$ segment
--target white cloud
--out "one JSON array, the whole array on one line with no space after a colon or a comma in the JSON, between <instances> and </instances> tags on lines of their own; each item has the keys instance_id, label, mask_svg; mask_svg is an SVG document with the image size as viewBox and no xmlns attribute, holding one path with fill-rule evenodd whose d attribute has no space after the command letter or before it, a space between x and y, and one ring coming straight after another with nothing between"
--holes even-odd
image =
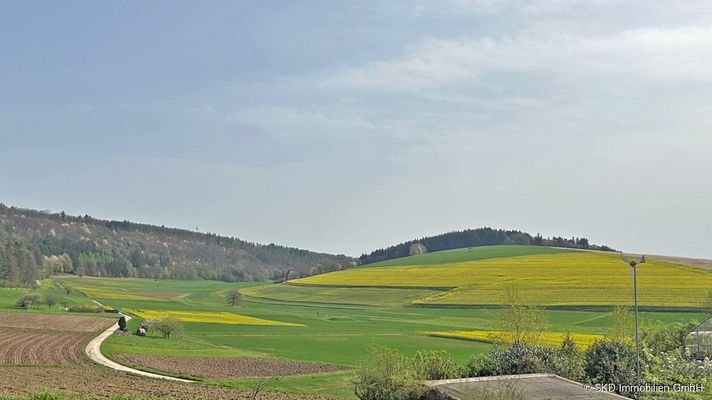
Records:
<instances>
[{"instance_id":1,"label":"white cloud","mask_svg":"<svg viewBox=\"0 0 712 400\"><path fill-rule=\"evenodd\" d=\"M638 28L598 37L567 36L562 34L534 37L517 36L496 38L431 39L411 49L402 57L347 69L325 78L321 84L327 87L362 88L403 92L418 92L477 82L492 74L501 73L512 74L549 73L559 77L599 77L649 79L662 83L712 81L712 27L681 27L677 28Z\"/></svg>"}]
</instances>

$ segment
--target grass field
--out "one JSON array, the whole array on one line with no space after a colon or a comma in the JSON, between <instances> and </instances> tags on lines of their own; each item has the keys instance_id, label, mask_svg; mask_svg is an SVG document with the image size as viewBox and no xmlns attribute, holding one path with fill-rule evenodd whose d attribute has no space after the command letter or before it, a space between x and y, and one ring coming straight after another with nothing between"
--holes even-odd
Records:
<instances>
[{"instance_id":1,"label":"grass field","mask_svg":"<svg viewBox=\"0 0 712 400\"><path fill-rule=\"evenodd\" d=\"M605 306L629 304L632 297L632 281L629 268L619 258L617 254L598 252L574 251L560 251L553 249L549 252L538 250L533 254L524 254L535 250L527 246L495 246L482 248L462 249L405 258L390 262L391 266L368 266L293 280L292 284L345 288L352 287L396 288L442 288L442 291L412 300L412 304L433 305L495 305L503 303L506 287L516 287L522 302L550 306ZM655 260L638 267L639 299L641 306L697 308L702 306L703 300L712 286L712 270ZM290 299L292 289L287 289L281 299ZM473 259L463 261L469 253ZM314 290L313 296L319 296L319 290ZM349 296L343 296L344 301L349 301Z\"/></svg>"},{"instance_id":2,"label":"grass field","mask_svg":"<svg viewBox=\"0 0 712 400\"><path fill-rule=\"evenodd\" d=\"M91 299L79 291L72 290L68 296L65 290L60 283L51 279L45 279L40 288L10 288L0 287L0 310L11 311L17 311L43 313L60 313L64 312L64 305L71 306L96 306ZM38 294L42 299L51 296L55 299L55 305L51 308L45 304L39 305L36 309L26 310L20 310L15 307L16 302L25 294Z\"/></svg>"},{"instance_id":3,"label":"grass field","mask_svg":"<svg viewBox=\"0 0 712 400\"><path fill-rule=\"evenodd\" d=\"M101 348L110 357L119 353L185 356L238 357L262 357L335 364L350 367L357 366L371 346L388 346L411 356L420 350L446 350L460 363L491 348L491 332L504 309L487 307L501 302L503 289L515 284L526 301L539 304L568 305L571 309L546 309L547 344L558 342L562 332L571 332L582 346L606 332L610 324L608 311L586 309L585 305L629 304L632 298L628 268L612 254L517 246L499 246L490 248L464 249L388 261L384 263L296 280L287 284L259 283L230 283L207 281L160 281L137 279L76 278L52 280L51 285L68 284L89 301L94 300L139 316L129 321L129 329L136 329L141 318L173 313L184 321L184 333L167 341L153 334L146 337L112 336ZM651 304L667 305L667 311L646 311L641 314L642 327L701 319L703 314L669 306L692 307L705 285L712 287L710 272L667 262L651 262L640 268L641 298ZM270 388L298 393L318 393L351 400L353 371L333 373L285 377L273 383ZM250 388L259 378L210 379L211 384ZM244 296L238 306L229 306L224 299L225 291L238 287ZM275 321L278 325L233 323L230 321Z\"/></svg>"}]
</instances>

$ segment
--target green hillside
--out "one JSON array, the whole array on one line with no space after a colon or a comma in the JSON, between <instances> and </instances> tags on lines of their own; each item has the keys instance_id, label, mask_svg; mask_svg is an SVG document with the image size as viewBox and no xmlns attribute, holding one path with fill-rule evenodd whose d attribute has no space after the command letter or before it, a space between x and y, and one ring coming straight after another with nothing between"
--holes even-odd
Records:
<instances>
[{"instance_id":1,"label":"green hillside","mask_svg":"<svg viewBox=\"0 0 712 400\"><path fill-rule=\"evenodd\" d=\"M477 305L495 306L503 304L508 287L516 288L523 302L554 307L605 307L630 304L632 297L632 282L629 268L615 253L575 250L530 246L490 246L445 251L387 261L377 264L292 280L287 284L243 290L245 294L257 298L287 301L324 301L326 291L339 290L339 296L333 302L362 304L361 300L366 287L377 297L380 289L385 303L392 305L403 304L436 306ZM682 264L657 260L650 260L638 268L640 305L653 309L700 309L712 285L712 271ZM311 290L298 291L297 286L309 286ZM393 289L401 289L397 296L393 296ZM431 293L417 292L425 290Z\"/></svg>"}]
</instances>

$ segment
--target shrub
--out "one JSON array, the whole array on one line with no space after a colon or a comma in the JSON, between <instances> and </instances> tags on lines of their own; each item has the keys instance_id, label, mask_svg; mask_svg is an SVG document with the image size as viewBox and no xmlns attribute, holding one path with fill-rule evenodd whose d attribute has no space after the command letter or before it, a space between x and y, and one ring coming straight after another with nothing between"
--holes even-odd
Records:
<instances>
[{"instance_id":1,"label":"shrub","mask_svg":"<svg viewBox=\"0 0 712 400\"><path fill-rule=\"evenodd\" d=\"M426 393L427 389L418 378L411 361L395 350L384 348L373 348L369 350L368 357L356 371L356 375L354 392L360 400L417 400Z\"/></svg>"},{"instance_id":2,"label":"shrub","mask_svg":"<svg viewBox=\"0 0 712 400\"><path fill-rule=\"evenodd\" d=\"M79 305L73 305L68 308L69 313L70 312L89 313L100 313L104 311L103 307L99 306Z\"/></svg>"},{"instance_id":3,"label":"shrub","mask_svg":"<svg viewBox=\"0 0 712 400\"><path fill-rule=\"evenodd\" d=\"M581 379L584 375L583 364L583 356L570 335L566 335L559 348L553 348L527 345L523 343L515 343L506 348L494 347L487 354L477 355L470 359L465 370L467 376L483 376L506 375L534 373L554 373L567 378L575 380Z\"/></svg>"},{"instance_id":4,"label":"shrub","mask_svg":"<svg viewBox=\"0 0 712 400\"><path fill-rule=\"evenodd\" d=\"M501 375L501 369L492 356L492 352L484 354L478 354L471 357L465 368L465 375L469 377L492 376Z\"/></svg>"},{"instance_id":5,"label":"shrub","mask_svg":"<svg viewBox=\"0 0 712 400\"><path fill-rule=\"evenodd\" d=\"M584 359L583 354L577 346L573 338L570 334L566 334L562 340L561 345L551 361L552 370L558 375L573 380L578 381L583 379L585 375L584 366Z\"/></svg>"},{"instance_id":6,"label":"shrub","mask_svg":"<svg viewBox=\"0 0 712 400\"><path fill-rule=\"evenodd\" d=\"M585 362L584 369L593 384L614 384L618 386L635 384L636 380L636 360L635 353L631 346L624 341L611 339L596 340L587 350L585 354Z\"/></svg>"},{"instance_id":7,"label":"shrub","mask_svg":"<svg viewBox=\"0 0 712 400\"><path fill-rule=\"evenodd\" d=\"M491 355L494 363L499 366L500 374L508 375L513 374L522 374L546 372L552 372L551 361L555 353L555 349L539 346L531 346L521 343L515 343L505 349L496 348L491 351Z\"/></svg>"},{"instance_id":8,"label":"shrub","mask_svg":"<svg viewBox=\"0 0 712 400\"><path fill-rule=\"evenodd\" d=\"M418 351L412 361L416 373L419 378L429 380L435 380L457 378L461 377L463 373L463 368L459 365L450 357L446 351Z\"/></svg>"},{"instance_id":9,"label":"shrub","mask_svg":"<svg viewBox=\"0 0 712 400\"><path fill-rule=\"evenodd\" d=\"M127 324L125 316L122 315L118 320L118 325L120 330L122 331L126 331Z\"/></svg>"}]
</instances>

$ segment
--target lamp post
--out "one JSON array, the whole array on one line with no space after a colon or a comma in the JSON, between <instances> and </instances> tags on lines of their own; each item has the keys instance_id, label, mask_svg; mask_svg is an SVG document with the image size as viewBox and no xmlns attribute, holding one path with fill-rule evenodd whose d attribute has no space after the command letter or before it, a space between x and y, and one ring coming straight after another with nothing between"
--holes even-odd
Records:
<instances>
[{"instance_id":1,"label":"lamp post","mask_svg":"<svg viewBox=\"0 0 712 400\"><path fill-rule=\"evenodd\" d=\"M628 260L621 251L620 252L621 259L631 266L632 270L634 287L634 303L635 325L636 360L636 374L637 384L639 387L641 383L640 362L639 328L638 308L637 287L637 265L640 264L645 263L645 257L642 255L636 259Z\"/></svg>"}]
</instances>

